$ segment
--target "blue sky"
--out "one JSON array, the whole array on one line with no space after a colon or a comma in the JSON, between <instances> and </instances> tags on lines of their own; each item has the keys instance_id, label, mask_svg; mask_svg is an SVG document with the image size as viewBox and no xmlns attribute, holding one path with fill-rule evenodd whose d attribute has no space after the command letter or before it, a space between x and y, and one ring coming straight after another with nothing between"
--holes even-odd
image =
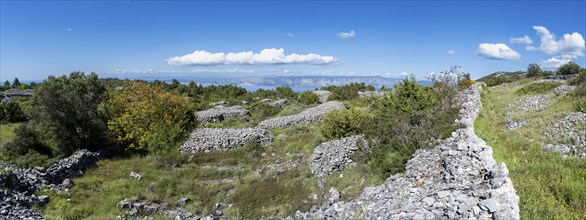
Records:
<instances>
[{"instance_id":1,"label":"blue sky","mask_svg":"<svg viewBox=\"0 0 586 220\"><path fill-rule=\"evenodd\" d=\"M510 71L525 70L529 63L541 63L542 67L551 68L571 60L586 67L584 53L586 30L586 1L411 1L313 1L249 2L227 1L218 2L196 1L94 1L74 2L70 1L30 2L0 1L0 80L39 80L51 75L67 74L72 71L96 72L105 76L126 77L132 75L144 75L210 77L236 77L266 75L379 75L391 77L402 77L407 73L423 78L427 73L445 70L451 65L462 65L462 71L471 73L474 79L498 71Z\"/></svg>"}]
</instances>

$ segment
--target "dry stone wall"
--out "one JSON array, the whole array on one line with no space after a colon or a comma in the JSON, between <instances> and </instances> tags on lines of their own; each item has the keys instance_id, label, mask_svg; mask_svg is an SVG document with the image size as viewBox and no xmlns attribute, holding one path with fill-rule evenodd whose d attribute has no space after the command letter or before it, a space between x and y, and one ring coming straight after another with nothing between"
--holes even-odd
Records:
<instances>
[{"instance_id":1,"label":"dry stone wall","mask_svg":"<svg viewBox=\"0 0 586 220\"><path fill-rule=\"evenodd\" d=\"M354 162L351 158L352 154L362 148L367 148L368 144L363 135L355 135L353 136L347 137L323 143L314 149L312 157L310 161L310 169L312 173L318 177L329 175L333 173L341 171Z\"/></svg>"},{"instance_id":2,"label":"dry stone wall","mask_svg":"<svg viewBox=\"0 0 586 220\"><path fill-rule=\"evenodd\" d=\"M331 101L319 105L315 107L307 109L300 113L293 115L279 117L268 119L262 122L256 127L266 129L283 128L292 127L299 125L307 125L317 123L328 113L335 110L340 110L345 108L344 103L336 101Z\"/></svg>"},{"instance_id":3,"label":"dry stone wall","mask_svg":"<svg viewBox=\"0 0 586 220\"><path fill-rule=\"evenodd\" d=\"M40 167L25 169L7 165L0 165L0 186L5 186L6 190L0 192L0 219L44 219L39 215L30 209L35 204L42 205L49 201L47 196L37 196L32 193L42 188L48 188L54 190L60 190L69 188L72 182L68 178L81 175L86 168L94 164L102 156L106 155L110 149L105 149L100 152L90 152L84 149L76 152L71 156L61 160L48 168Z\"/></svg>"},{"instance_id":4,"label":"dry stone wall","mask_svg":"<svg viewBox=\"0 0 586 220\"><path fill-rule=\"evenodd\" d=\"M237 106L225 107L221 105L216 106L207 110L197 112L198 120L200 124L220 122L226 119L238 117L249 116L250 112L246 110L241 106Z\"/></svg>"},{"instance_id":5,"label":"dry stone wall","mask_svg":"<svg viewBox=\"0 0 586 220\"><path fill-rule=\"evenodd\" d=\"M341 219L519 219L518 197L508 176L508 171L504 163L496 163L492 156L492 149L474 133L473 123L480 109L480 94L481 84L477 84L465 91L466 98L459 113L461 118L457 122L466 127L455 131L450 138L442 141L440 145L432 149L418 150L407 164L405 173L389 177L384 184L374 187L366 188L360 196L355 200L332 203L328 202L320 206L315 206L308 212L296 212L296 218Z\"/></svg>"},{"instance_id":6,"label":"dry stone wall","mask_svg":"<svg viewBox=\"0 0 586 220\"><path fill-rule=\"evenodd\" d=\"M247 144L254 141L266 145L270 145L273 139L272 135L269 134L267 130L255 128L233 129L211 128L200 128L193 131L187 141L180 147L180 151L184 153L209 152L219 150L226 150L245 146Z\"/></svg>"}]
</instances>

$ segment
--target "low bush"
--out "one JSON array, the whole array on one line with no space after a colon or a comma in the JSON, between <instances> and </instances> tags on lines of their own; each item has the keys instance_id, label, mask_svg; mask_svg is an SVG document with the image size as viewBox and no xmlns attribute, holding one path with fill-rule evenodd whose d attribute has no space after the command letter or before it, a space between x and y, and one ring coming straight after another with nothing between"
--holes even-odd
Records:
<instances>
[{"instance_id":1,"label":"low bush","mask_svg":"<svg viewBox=\"0 0 586 220\"><path fill-rule=\"evenodd\" d=\"M584 99L580 101L576 104L576 110L580 112L586 113L586 99Z\"/></svg>"},{"instance_id":2,"label":"low bush","mask_svg":"<svg viewBox=\"0 0 586 220\"><path fill-rule=\"evenodd\" d=\"M340 139L338 138L347 137L353 135L357 135L363 133L369 120L369 114L365 110L359 109L352 109L350 110L344 110L334 111L327 114L322 120L320 126L320 130L324 137L329 140Z\"/></svg>"},{"instance_id":3,"label":"low bush","mask_svg":"<svg viewBox=\"0 0 586 220\"><path fill-rule=\"evenodd\" d=\"M4 103L0 103L0 124L11 123L15 123L22 122L26 120L26 117L24 111L23 111L19 102L13 101L14 102Z\"/></svg>"},{"instance_id":4,"label":"low bush","mask_svg":"<svg viewBox=\"0 0 586 220\"><path fill-rule=\"evenodd\" d=\"M310 91L305 91L299 94L298 93L297 100L300 102L306 105L310 105L318 102L319 101L319 97L312 92Z\"/></svg>"}]
</instances>

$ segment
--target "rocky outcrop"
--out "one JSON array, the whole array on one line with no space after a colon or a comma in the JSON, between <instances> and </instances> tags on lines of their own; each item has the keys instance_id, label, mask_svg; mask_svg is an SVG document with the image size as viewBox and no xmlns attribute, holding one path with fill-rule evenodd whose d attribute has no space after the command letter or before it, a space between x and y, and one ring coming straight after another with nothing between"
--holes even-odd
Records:
<instances>
[{"instance_id":1,"label":"rocky outcrop","mask_svg":"<svg viewBox=\"0 0 586 220\"><path fill-rule=\"evenodd\" d=\"M310 162L310 167L311 173L318 177L329 175L333 173L341 171L354 162L351 158L352 154L362 148L368 148L368 142L364 139L364 135L355 135L353 136L347 137L323 143L314 149Z\"/></svg>"},{"instance_id":2,"label":"rocky outcrop","mask_svg":"<svg viewBox=\"0 0 586 220\"><path fill-rule=\"evenodd\" d=\"M476 136L474 132L473 123L480 109L480 83L464 92L467 98L459 112L461 119L456 122L466 127L455 130L451 137L442 141L436 148L418 150L407 164L405 173L395 175L387 179L383 185L367 188L363 192L357 199L333 203L328 202L321 206L314 207L307 213L297 212L296 218L366 219L519 219L518 197L508 176L508 171L504 163L496 163L492 156L492 149L481 139Z\"/></svg>"},{"instance_id":3,"label":"rocky outcrop","mask_svg":"<svg viewBox=\"0 0 586 220\"><path fill-rule=\"evenodd\" d=\"M358 94L359 97L382 97L386 95L387 93L383 91L359 91Z\"/></svg>"},{"instance_id":4,"label":"rocky outcrop","mask_svg":"<svg viewBox=\"0 0 586 220\"><path fill-rule=\"evenodd\" d=\"M586 158L586 113L578 112L573 112L556 124L549 130L543 133L550 143L543 146L542 150L546 152L556 151L559 152L565 156L570 156L582 158Z\"/></svg>"},{"instance_id":5,"label":"rocky outcrop","mask_svg":"<svg viewBox=\"0 0 586 220\"><path fill-rule=\"evenodd\" d=\"M209 152L219 150L225 150L242 147L251 142L258 142L264 145L271 145L273 137L269 134L267 130L255 128L235 129L209 128L200 128L193 131L187 141L180 147L180 151L184 153Z\"/></svg>"},{"instance_id":6,"label":"rocky outcrop","mask_svg":"<svg viewBox=\"0 0 586 220\"><path fill-rule=\"evenodd\" d=\"M241 106L237 106L225 107L221 105L216 106L207 110L197 112L198 120L200 124L213 123L220 122L226 119L238 117L249 116L250 112L246 110Z\"/></svg>"},{"instance_id":7,"label":"rocky outcrop","mask_svg":"<svg viewBox=\"0 0 586 220\"><path fill-rule=\"evenodd\" d=\"M324 90L316 90L311 92L319 97L319 102L321 103L325 103L327 102L329 97L332 93L330 91Z\"/></svg>"},{"instance_id":8,"label":"rocky outcrop","mask_svg":"<svg viewBox=\"0 0 586 220\"><path fill-rule=\"evenodd\" d=\"M313 124L318 122L328 113L335 110L340 110L345 108L344 103L336 101L331 101L319 105L315 107L307 109L300 113L293 115L278 117L266 120L260 123L257 127L264 129L285 128L300 125L306 125Z\"/></svg>"}]
</instances>

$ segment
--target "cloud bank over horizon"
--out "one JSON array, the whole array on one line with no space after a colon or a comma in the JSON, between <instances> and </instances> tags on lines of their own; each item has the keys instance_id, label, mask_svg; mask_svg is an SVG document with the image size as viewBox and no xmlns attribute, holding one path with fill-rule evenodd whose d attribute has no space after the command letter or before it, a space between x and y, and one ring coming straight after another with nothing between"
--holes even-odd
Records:
<instances>
[{"instance_id":1,"label":"cloud bank over horizon","mask_svg":"<svg viewBox=\"0 0 586 220\"><path fill-rule=\"evenodd\" d=\"M253 51L223 53L225 52L213 53L202 50L193 51L193 53L180 56L169 57L166 61L168 65L181 67L188 66L204 66L227 65L255 65L294 64L327 65L341 63L338 59L332 56L325 56L313 53L305 54L298 54L294 53L290 54L285 54L285 50L282 48L268 48L262 50L258 53L254 53Z\"/></svg>"},{"instance_id":2,"label":"cloud bank over horizon","mask_svg":"<svg viewBox=\"0 0 586 220\"><path fill-rule=\"evenodd\" d=\"M546 28L542 26L533 26L534 29L540 37L540 43L539 47L527 46L525 50L532 51L541 51L547 54L554 56L546 60L541 60L540 65L546 69L555 69L573 60L585 56L586 45L585 41L581 34L577 32L574 32L570 34L564 34L558 41L555 35Z\"/></svg>"}]
</instances>

